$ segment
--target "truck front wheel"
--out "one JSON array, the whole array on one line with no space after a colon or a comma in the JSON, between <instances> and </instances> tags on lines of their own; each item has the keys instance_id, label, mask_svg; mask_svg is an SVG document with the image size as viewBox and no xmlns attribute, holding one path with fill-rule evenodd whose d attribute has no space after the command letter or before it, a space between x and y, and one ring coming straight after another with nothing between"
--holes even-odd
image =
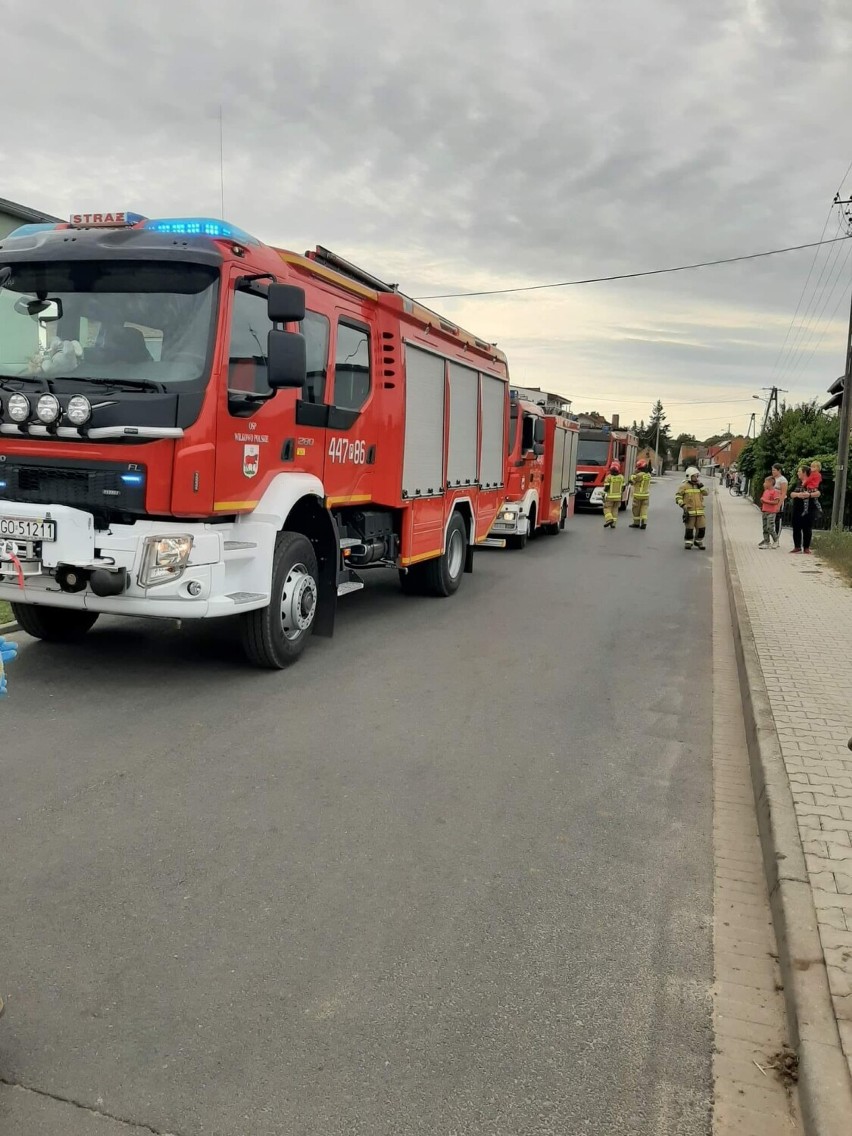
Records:
<instances>
[{"instance_id":1,"label":"truck front wheel","mask_svg":"<svg viewBox=\"0 0 852 1136\"><path fill-rule=\"evenodd\" d=\"M242 645L248 660L255 666L266 669L282 669L293 663L302 653L313 630L319 595L317 558L311 542L303 534L283 532L278 535L273 562L271 601L267 607L244 613L241 618Z\"/></svg>"},{"instance_id":2,"label":"truck front wheel","mask_svg":"<svg viewBox=\"0 0 852 1136\"><path fill-rule=\"evenodd\" d=\"M31 636L49 642L73 642L83 637L98 619L98 613L71 609L46 607L13 602L11 606L14 617L24 631Z\"/></svg>"}]
</instances>

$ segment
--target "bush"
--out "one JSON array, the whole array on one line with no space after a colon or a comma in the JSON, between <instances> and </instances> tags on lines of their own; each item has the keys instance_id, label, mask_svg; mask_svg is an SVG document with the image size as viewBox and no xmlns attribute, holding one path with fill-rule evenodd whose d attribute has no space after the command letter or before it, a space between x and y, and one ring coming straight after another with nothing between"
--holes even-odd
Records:
<instances>
[{"instance_id":1,"label":"bush","mask_svg":"<svg viewBox=\"0 0 852 1136\"><path fill-rule=\"evenodd\" d=\"M814 550L831 564L852 584L852 532L843 532L836 530L820 533L814 537Z\"/></svg>"},{"instance_id":2,"label":"bush","mask_svg":"<svg viewBox=\"0 0 852 1136\"><path fill-rule=\"evenodd\" d=\"M0 601L0 626L6 623L11 622L13 618L11 608L7 603Z\"/></svg>"},{"instance_id":3,"label":"bush","mask_svg":"<svg viewBox=\"0 0 852 1136\"><path fill-rule=\"evenodd\" d=\"M797 479L797 469L801 463L819 459L822 465L821 502L825 525L830 523L834 490L834 478L839 428L838 418L819 409L816 403L806 403L794 408L782 407L781 412L770 420L764 433L748 445L741 454L738 463L739 468L751 481L750 492L755 501L759 502L765 477L770 473L773 464L778 463L788 478L791 490ZM850 476L847 492L846 525L852 520L852 480Z\"/></svg>"}]
</instances>

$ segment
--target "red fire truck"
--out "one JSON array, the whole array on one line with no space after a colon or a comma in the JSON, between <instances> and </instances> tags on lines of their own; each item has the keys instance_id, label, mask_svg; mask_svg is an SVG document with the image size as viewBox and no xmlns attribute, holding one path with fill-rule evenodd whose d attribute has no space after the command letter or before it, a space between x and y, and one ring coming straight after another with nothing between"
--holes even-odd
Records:
<instances>
[{"instance_id":1,"label":"red fire truck","mask_svg":"<svg viewBox=\"0 0 852 1136\"><path fill-rule=\"evenodd\" d=\"M492 529L490 543L499 543L515 549L523 549L528 539L542 532L554 535L564 528L567 517L573 514L577 461L579 428L577 424L559 415L545 412L547 407L525 400L514 387L510 392L509 463L506 498Z\"/></svg>"},{"instance_id":2,"label":"red fire truck","mask_svg":"<svg viewBox=\"0 0 852 1136\"><path fill-rule=\"evenodd\" d=\"M620 509L625 510L632 494L629 479L635 471L639 439L631 431L605 428L601 429L580 429L577 468L577 484L576 507L603 509L603 487L605 478L613 461L619 461L625 478L625 486Z\"/></svg>"},{"instance_id":3,"label":"red fire truck","mask_svg":"<svg viewBox=\"0 0 852 1136\"><path fill-rule=\"evenodd\" d=\"M240 616L245 653L255 665L279 669L298 657L311 633L331 635L338 596L363 587L360 570L381 566L398 568L404 591L449 596L472 568L474 546L485 540L505 497L509 408L507 363L503 353L321 247L303 256L267 246L230 224L201 218L153 220L125 213L75 215L70 224L25 226L0 242L0 592L27 633L51 641L85 634L101 613L185 619Z\"/></svg>"}]
</instances>

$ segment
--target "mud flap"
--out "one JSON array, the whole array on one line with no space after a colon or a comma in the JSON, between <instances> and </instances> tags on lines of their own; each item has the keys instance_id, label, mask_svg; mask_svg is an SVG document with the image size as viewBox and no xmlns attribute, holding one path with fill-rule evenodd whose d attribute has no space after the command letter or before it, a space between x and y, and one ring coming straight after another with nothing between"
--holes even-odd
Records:
<instances>
[{"instance_id":1,"label":"mud flap","mask_svg":"<svg viewBox=\"0 0 852 1136\"><path fill-rule=\"evenodd\" d=\"M475 545L468 544L465 558L464 571L465 573L469 574L473 572Z\"/></svg>"}]
</instances>

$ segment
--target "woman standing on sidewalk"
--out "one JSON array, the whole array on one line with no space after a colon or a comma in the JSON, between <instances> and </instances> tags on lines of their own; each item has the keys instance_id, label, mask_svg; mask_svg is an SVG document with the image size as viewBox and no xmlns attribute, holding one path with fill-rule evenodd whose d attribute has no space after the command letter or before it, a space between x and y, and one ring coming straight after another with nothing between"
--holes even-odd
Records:
<instances>
[{"instance_id":1,"label":"woman standing on sidewalk","mask_svg":"<svg viewBox=\"0 0 852 1136\"><path fill-rule=\"evenodd\" d=\"M803 464L798 470L798 484L789 495L792 503L792 523L794 546L790 553L811 554L810 546L811 542L814 510L811 505L811 501L819 497L819 491L810 489L806 483L811 471Z\"/></svg>"}]
</instances>

